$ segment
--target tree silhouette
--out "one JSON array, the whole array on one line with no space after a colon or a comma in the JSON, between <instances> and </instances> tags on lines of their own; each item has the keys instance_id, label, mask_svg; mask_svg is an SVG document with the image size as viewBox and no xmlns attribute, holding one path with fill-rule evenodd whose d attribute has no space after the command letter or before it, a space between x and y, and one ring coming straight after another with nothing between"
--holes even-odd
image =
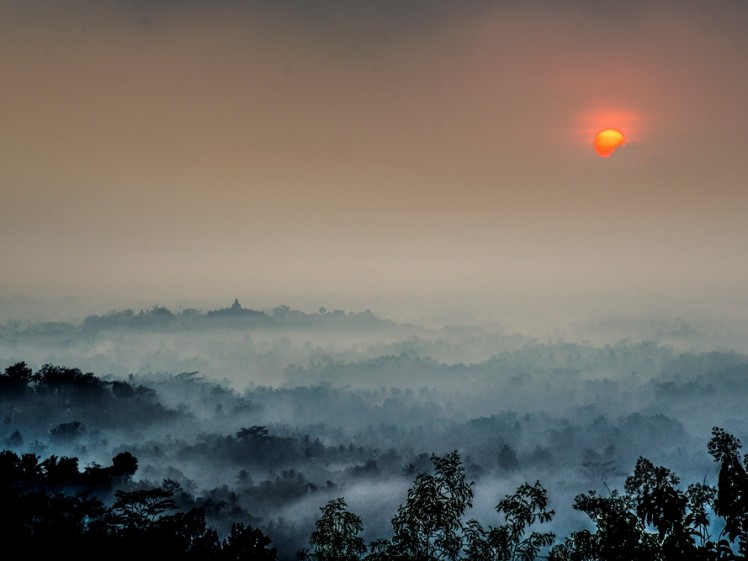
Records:
<instances>
[{"instance_id":1,"label":"tree silhouette","mask_svg":"<svg viewBox=\"0 0 748 561\"><path fill-rule=\"evenodd\" d=\"M80 421L72 421L70 422L61 423L50 429L50 436L53 441L67 444L72 442L81 437L85 430L85 428Z\"/></svg>"},{"instance_id":2,"label":"tree silhouette","mask_svg":"<svg viewBox=\"0 0 748 561\"><path fill-rule=\"evenodd\" d=\"M626 478L623 496L614 490L608 497L600 497L594 491L577 496L574 502L574 508L586 513L596 525L595 531L582 530L573 533L550 551L549 561L583 561L590 560L613 561L636 559L658 561L726 561L744 559L748 543L748 477L738 455L741 445L740 441L719 427L714 427L707 447L714 460L721 463L717 487L712 487L704 483L693 483L683 492L678 477L667 468L655 465L645 458L638 458L633 475ZM722 528L716 538L712 539L710 528ZM712 512L723 520L709 520Z\"/></svg>"},{"instance_id":3,"label":"tree silhouette","mask_svg":"<svg viewBox=\"0 0 748 561\"><path fill-rule=\"evenodd\" d=\"M713 427L712 436L707 447L715 462L721 463L718 479L718 488L714 504L715 513L724 519L724 532L732 543L737 540L740 554L745 557L748 552L748 475L738 456L742 445L739 439L729 434L720 427ZM748 457L744 457L744 463L748 464Z\"/></svg>"},{"instance_id":4,"label":"tree silhouette","mask_svg":"<svg viewBox=\"0 0 748 561\"><path fill-rule=\"evenodd\" d=\"M529 561L536 558L542 548L552 545L556 535L551 532L540 532L532 531L529 535L525 534L534 524L550 522L556 512L547 509L547 491L536 481L534 485L522 484L513 495L507 495L496 507L497 512L504 514L505 523L497 527L490 527L486 530L475 520L468 521L466 533L467 537L466 561L475 561L494 560L499 561Z\"/></svg>"},{"instance_id":5,"label":"tree silhouette","mask_svg":"<svg viewBox=\"0 0 748 561\"><path fill-rule=\"evenodd\" d=\"M646 458L639 458L636 463L634 473L625 480L625 490L633 500L637 516L646 526L654 527L658 547L667 558L689 558L694 556L695 544L691 538L691 532L687 526L686 513L688 498L684 492L678 488L680 481L678 477L668 469L654 464Z\"/></svg>"},{"instance_id":6,"label":"tree silhouette","mask_svg":"<svg viewBox=\"0 0 748 561\"><path fill-rule=\"evenodd\" d=\"M116 500L112 508L116 523L126 529L141 529L155 522L167 513L176 510L176 503L174 498L178 485L171 481L165 480L163 486L154 488L138 489L132 491L116 490Z\"/></svg>"},{"instance_id":7,"label":"tree silhouette","mask_svg":"<svg viewBox=\"0 0 748 561\"><path fill-rule=\"evenodd\" d=\"M345 500L341 497L329 501L325 506L321 508L322 514L315 524L315 528L310 537L309 542L312 548L312 552L302 551L299 558L315 561L354 561L359 560L367 548L359 534L363 529L363 524L361 518L348 510Z\"/></svg>"},{"instance_id":8,"label":"tree silhouette","mask_svg":"<svg viewBox=\"0 0 748 561\"><path fill-rule=\"evenodd\" d=\"M3 374L0 374L0 391L9 395L16 395L27 390L33 379L33 371L29 368L25 362L18 362L6 368Z\"/></svg>"},{"instance_id":9,"label":"tree silhouette","mask_svg":"<svg viewBox=\"0 0 748 561\"><path fill-rule=\"evenodd\" d=\"M432 474L418 474L408 492L405 504L401 505L392 521L393 536L390 541L380 540L373 543L370 559L393 559L415 561L457 560L463 547L463 526L462 518L467 509L471 507L473 498L472 483L466 481L465 472L458 452L454 451L443 457L432 455L431 459L434 467Z\"/></svg>"},{"instance_id":10,"label":"tree silhouette","mask_svg":"<svg viewBox=\"0 0 748 561\"><path fill-rule=\"evenodd\" d=\"M220 561L242 561L246 560L265 561L274 561L277 557L276 549L272 547L270 538L257 528L240 523L234 523L231 528L230 535L223 541L221 549L217 557Z\"/></svg>"},{"instance_id":11,"label":"tree silhouette","mask_svg":"<svg viewBox=\"0 0 748 561\"><path fill-rule=\"evenodd\" d=\"M112 466L105 468L94 466L81 473L78 469L78 458L52 456L42 461L33 454L18 455L10 451L0 451L0 533L7 551L17 551L29 558L50 558L73 554L77 560L132 559L145 553L148 557L178 560L222 561L245 559L272 561L276 559L276 550L270 546L270 539L258 529L234 522L229 536L222 541L216 531L207 525L204 511L197 507L183 512L177 508L175 497L184 492L175 481L165 480L160 487L129 490L116 489L114 505L108 507L92 493L98 492L101 478L109 477L112 484L126 482L137 468L137 459L127 451L113 457Z\"/></svg>"}]
</instances>

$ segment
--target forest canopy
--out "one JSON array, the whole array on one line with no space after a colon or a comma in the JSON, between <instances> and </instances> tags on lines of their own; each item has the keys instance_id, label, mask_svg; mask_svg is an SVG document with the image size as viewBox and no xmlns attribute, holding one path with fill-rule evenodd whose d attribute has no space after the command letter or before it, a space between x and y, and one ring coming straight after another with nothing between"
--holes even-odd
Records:
<instances>
[{"instance_id":1,"label":"forest canopy","mask_svg":"<svg viewBox=\"0 0 748 561\"><path fill-rule=\"evenodd\" d=\"M743 560L748 549L748 473L748 458L740 459L741 441L717 426L706 448L720 468L717 486L696 482L683 489L675 473L642 457L626 480L623 493L613 490L604 496L592 491L576 496L573 508L585 513L592 520L594 528L575 531L558 542L554 533L539 528L553 519L555 512L548 508L547 492L539 482L523 484L496 504L497 524L485 527L475 519L465 519L473 501L473 483L467 480L459 452L431 457L432 469L414 479L392 521L392 536L367 543L362 539L363 520L349 509L343 497L330 500L322 508L306 547L297 553L298 558L312 561L369 560L435 561L444 559L474 561L495 560L528 561L541 556L553 561L642 559L649 560ZM0 452L0 520L7 547L35 558L61 552L75 553L80 560L111 557L113 552L125 559L144 551L173 559L277 559L277 551L264 531L240 521L232 523L229 535L222 537L207 525L203 500L189 495L176 481L165 480L155 488L132 483L139 462L128 451L115 456L110 466L90 466L80 471L77 458L50 456L42 461L33 454L18 455L7 450Z\"/></svg>"},{"instance_id":2,"label":"forest canopy","mask_svg":"<svg viewBox=\"0 0 748 561\"><path fill-rule=\"evenodd\" d=\"M351 510L342 492L360 477L379 482L389 469L382 459L366 461L343 471L350 482L328 480L323 488L313 482L312 463L373 455L377 451L360 447L341 448L290 431L283 435L265 425L247 425L225 436L203 434L193 443L179 441L170 460L175 477L156 481L135 477L140 467L137 451L153 454L156 443L118 452L105 467L94 461L82 468L79 456L52 454L43 459L34 452L14 452L27 447L20 429L33 434L32 417L47 424L47 445L36 439L33 447L89 451L88 433L112 430L129 418L142 430L171 421L171 427L197 420L184 404L175 409L162 405L160 391L132 380L107 380L79 369L46 364L35 371L22 361L0 372L0 403L7 414L5 424L19 427L6 439L7 449L0 453L2 525L8 543L37 556L56 550L76 551L82 560L113 551L132 556L143 546L176 559L269 559L297 557L312 560L344 559L461 560L503 559L524 561L544 556L553 561L639 559L742 559L748 549L748 456L741 459L741 440L716 426L706 448L719 469L714 484L705 480L684 486L675 472L640 455L631 474L625 477L622 490L609 487L616 474L615 461L588 461L583 464L606 488L577 493L570 507L587 516L587 524L562 535L552 529L557 510L550 506L552 498L540 480L522 483L495 504L493 517L473 518L475 482L485 471L456 449L444 454L422 454L411 463L400 463L400 478L410 481L388 525L378 536L366 531L366 519ZM270 503L293 503L301 499L317 503L319 512L302 546L291 551L283 528L256 514ZM179 473L180 461L186 464L210 456L240 467L234 486L200 487ZM218 385L207 384L208 395L218 404L234 402L233 413L253 408L250 400ZM521 468L520 456L506 443L496 453L497 469L511 475ZM170 381L202 388L205 383L189 375ZM503 426L484 418L479 424L495 430ZM255 483L252 474L269 473L269 478ZM65 415L77 418L61 422Z\"/></svg>"}]
</instances>

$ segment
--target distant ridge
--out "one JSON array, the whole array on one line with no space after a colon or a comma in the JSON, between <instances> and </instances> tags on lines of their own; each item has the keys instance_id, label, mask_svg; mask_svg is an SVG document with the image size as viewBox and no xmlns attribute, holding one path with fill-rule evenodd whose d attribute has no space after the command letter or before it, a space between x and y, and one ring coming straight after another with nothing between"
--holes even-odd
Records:
<instances>
[{"instance_id":1,"label":"distant ridge","mask_svg":"<svg viewBox=\"0 0 748 561\"><path fill-rule=\"evenodd\" d=\"M317 312L307 313L282 304L268 311L243 307L236 297L230 306L203 312L193 308L188 308L176 313L166 307L155 305L150 309L137 312L131 309L113 310L100 315L95 314L86 316L80 324L64 322L46 322L0 325L0 332L31 333L38 335L61 336L78 332L94 333L98 331L118 329L175 330L222 327L239 328L331 329L365 329L402 328L406 326L378 317L369 310L355 312L336 309L331 312L322 306Z\"/></svg>"}]
</instances>

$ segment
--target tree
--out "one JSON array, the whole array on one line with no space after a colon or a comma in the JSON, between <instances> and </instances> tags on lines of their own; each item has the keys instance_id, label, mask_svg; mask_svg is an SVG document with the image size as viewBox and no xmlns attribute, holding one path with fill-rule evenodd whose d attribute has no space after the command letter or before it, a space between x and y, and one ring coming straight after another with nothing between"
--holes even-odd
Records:
<instances>
[{"instance_id":1,"label":"tree","mask_svg":"<svg viewBox=\"0 0 748 561\"><path fill-rule=\"evenodd\" d=\"M50 429L49 433L52 440L62 443L70 443L80 438L86 429L80 421L75 420L70 422L61 423Z\"/></svg>"},{"instance_id":2,"label":"tree","mask_svg":"<svg viewBox=\"0 0 748 561\"><path fill-rule=\"evenodd\" d=\"M40 464L44 474L46 485L53 488L61 488L77 484L80 477L78 466L78 458L74 457L59 457L52 455Z\"/></svg>"},{"instance_id":3,"label":"tree","mask_svg":"<svg viewBox=\"0 0 748 561\"><path fill-rule=\"evenodd\" d=\"M723 531L732 543L737 540L741 555L745 557L748 553L748 475L745 468L741 463L738 454L742 445L739 439L729 434L720 427L714 427L712 431L712 437L706 447L716 462L722 462L718 478L718 488L714 504L715 513L724 519L725 525ZM748 466L748 456L744 458L744 463Z\"/></svg>"},{"instance_id":4,"label":"tree","mask_svg":"<svg viewBox=\"0 0 748 561\"><path fill-rule=\"evenodd\" d=\"M153 523L167 513L176 510L176 505L174 497L179 486L174 482L165 479L163 486L146 489L139 489L132 491L117 490L115 493L116 499L112 507L115 522L125 529L141 529L146 526Z\"/></svg>"},{"instance_id":5,"label":"tree","mask_svg":"<svg viewBox=\"0 0 748 561\"><path fill-rule=\"evenodd\" d=\"M647 459L639 457L633 474L625 479L625 489L627 494L633 498L637 516L645 525L653 527L656 531L657 543L665 558L682 559L693 557L695 550L695 544L692 539L690 530L687 526L686 513L688 499L685 493L678 488L679 478L667 468L655 465Z\"/></svg>"},{"instance_id":6,"label":"tree","mask_svg":"<svg viewBox=\"0 0 748 561\"><path fill-rule=\"evenodd\" d=\"M103 467L95 464L86 468L84 474L84 479L87 486L98 492L111 490L115 484L120 484L129 481L138 469L138 459L129 452L122 452L112 458L112 465L108 467Z\"/></svg>"},{"instance_id":7,"label":"tree","mask_svg":"<svg viewBox=\"0 0 748 561\"><path fill-rule=\"evenodd\" d=\"M263 441L269 438L268 429L264 426L255 425L250 427L242 427L235 435L236 439L242 441L254 442Z\"/></svg>"},{"instance_id":8,"label":"tree","mask_svg":"<svg viewBox=\"0 0 748 561\"><path fill-rule=\"evenodd\" d=\"M704 483L691 484L683 491L678 477L667 468L655 465L646 458L638 458L633 474L625 479L625 495L613 490L608 497L600 497L593 491L575 497L574 508L588 514L597 527L594 531L583 530L574 532L561 543L550 550L549 561L623 561L632 559L658 561L728 561L743 559L748 548L748 475L738 456L741 445L739 440L716 426L707 447L714 460L722 463L716 488ZM719 534L714 540L709 532L713 528L722 528ZM722 522L712 521L709 516L711 512L722 518ZM739 555L733 550L736 541Z\"/></svg>"},{"instance_id":9,"label":"tree","mask_svg":"<svg viewBox=\"0 0 748 561\"><path fill-rule=\"evenodd\" d=\"M230 535L223 542L220 553L217 558L221 561L241 561L245 560L262 561L275 561L277 557L276 549L272 547L270 538L257 528L239 523L232 524Z\"/></svg>"},{"instance_id":10,"label":"tree","mask_svg":"<svg viewBox=\"0 0 748 561\"><path fill-rule=\"evenodd\" d=\"M363 524L361 518L348 510L345 500L341 497L329 501L325 506L321 507L322 515L317 521L309 541L312 548L312 552L303 552L301 557L314 561L358 561L366 551L366 546L359 534L363 529Z\"/></svg>"},{"instance_id":11,"label":"tree","mask_svg":"<svg viewBox=\"0 0 748 561\"><path fill-rule=\"evenodd\" d=\"M133 541L134 551L143 550L138 544L149 548L149 553L157 557L183 559L214 559L220 550L220 541L217 533L214 529L207 527L204 510L197 508L193 508L185 512L178 512L163 516L148 525L135 535L128 535L126 539Z\"/></svg>"},{"instance_id":12,"label":"tree","mask_svg":"<svg viewBox=\"0 0 748 561\"><path fill-rule=\"evenodd\" d=\"M513 495L507 495L496 507L497 512L504 513L505 523L497 527L490 527L485 531L477 520L468 521L466 533L467 537L466 561L530 561L536 558L542 548L550 546L556 537L553 532L540 532L532 531L528 537L526 533L534 524L550 522L555 514L554 510L548 510L547 492L537 480L533 486L527 483L522 484Z\"/></svg>"},{"instance_id":13,"label":"tree","mask_svg":"<svg viewBox=\"0 0 748 561\"><path fill-rule=\"evenodd\" d=\"M462 518L466 510L471 507L473 498L472 483L466 481L464 469L458 451L454 451L442 458L432 454L433 474L418 474L408 492L405 504L400 506L396 515L392 520L393 536L390 542L379 541L373 544L373 559L384 558L414 561L425 561L456 560L463 547L463 526Z\"/></svg>"},{"instance_id":14,"label":"tree","mask_svg":"<svg viewBox=\"0 0 748 561\"><path fill-rule=\"evenodd\" d=\"M115 492L116 499L112 507L106 507L98 497L89 495L91 491L99 491L97 478L92 481L78 471L78 458L51 456L43 461L30 454L20 456L10 451L0 451L0 531L7 551L21 551L26 558L39 559L73 553L80 561L91 561L105 558L130 559L144 555L148 558L212 561L237 561L247 559L259 561L276 561L276 550L270 546L270 539L257 529L240 523L233 524L230 535L224 540L219 539L217 531L207 526L204 509L192 508L184 512L177 509L175 498L184 491L175 481L165 479L160 487ZM137 459L127 451L114 457L110 468L88 468L114 478L131 476L137 466Z\"/></svg>"},{"instance_id":15,"label":"tree","mask_svg":"<svg viewBox=\"0 0 748 561\"><path fill-rule=\"evenodd\" d=\"M596 525L596 530L592 532L585 530L573 532L560 544L553 547L549 554L549 561L630 561L634 559L641 561L655 560L656 544L648 538L641 520L636 516L633 498L613 490L608 497L601 497L594 491L578 495L574 500L573 508L587 514Z\"/></svg>"},{"instance_id":16,"label":"tree","mask_svg":"<svg viewBox=\"0 0 748 561\"><path fill-rule=\"evenodd\" d=\"M27 389L30 383L33 379L33 372L25 362L18 362L6 368L3 374L0 374L0 391L6 391L10 393L17 393L22 392Z\"/></svg>"},{"instance_id":17,"label":"tree","mask_svg":"<svg viewBox=\"0 0 748 561\"><path fill-rule=\"evenodd\" d=\"M138 461L136 457L129 452L125 451L118 454L112 458L112 466L108 469L110 469L113 477L125 479L134 475L138 467Z\"/></svg>"},{"instance_id":18,"label":"tree","mask_svg":"<svg viewBox=\"0 0 748 561\"><path fill-rule=\"evenodd\" d=\"M80 369L57 366L49 364L44 364L39 371L33 375L44 387L51 388L75 387L79 388L88 387L101 387L101 381L91 373L83 373Z\"/></svg>"}]
</instances>

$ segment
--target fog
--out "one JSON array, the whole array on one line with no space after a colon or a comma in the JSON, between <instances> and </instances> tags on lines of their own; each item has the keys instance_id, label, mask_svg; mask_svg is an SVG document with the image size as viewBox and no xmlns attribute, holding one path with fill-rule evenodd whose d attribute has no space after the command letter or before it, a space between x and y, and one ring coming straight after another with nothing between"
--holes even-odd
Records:
<instances>
[{"instance_id":1,"label":"fog","mask_svg":"<svg viewBox=\"0 0 748 561\"><path fill-rule=\"evenodd\" d=\"M117 483L134 490L178 482L180 505L202 507L208 523L224 536L235 520L254 525L270 537L282 561L297 559L326 500L340 496L363 518L366 542L391 535L393 517L415 478L433 468L432 460L457 450L476 493L470 516L495 525L497 502L524 482L542 481L557 515L552 524L559 539L591 521L572 506L575 496L592 488L610 497L642 455L677 472L683 482L716 481L718 466L705 448L715 425L746 441L748 352L747 189L748 3L724 0L607 1L361 0L298 1L0 0L0 384L0 448L41 458L77 457L82 466L108 466L125 451L138 458L137 472ZM619 127L627 141L611 158L598 158L591 146L597 130Z\"/></svg>"},{"instance_id":2,"label":"fog","mask_svg":"<svg viewBox=\"0 0 748 561\"><path fill-rule=\"evenodd\" d=\"M602 492L620 487L640 455L675 471L684 482L716 482L717 466L705 449L712 427L719 426L745 439L748 356L744 352L748 323L739 319L615 317L568 325L542 338L493 322L402 323L366 310L320 309L305 312L282 304L263 310L229 302L219 308L173 311L157 304L142 310L113 310L66 321L8 320L0 326L0 368L24 362L35 372L74 372L70 384L27 394L0 394L0 442L15 452L79 457L82 463L107 465L114 454L127 450L139 459L136 481L155 484L171 478L206 509L208 520L224 534L235 519L253 522L271 537L282 559L292 559L304 545L326 500L341 496L363 518L366 540L389 536L390 521L416 474L430 470L430 457L458 450L475 489L475 504L468 517L496 524L495 504L523 482L542 481L558 514L552 525L559 536L588 525L590 520L571 508L574 496L593 488ZM85 381L88 372L101 382Z\"/></svg>"}]
</instances>

